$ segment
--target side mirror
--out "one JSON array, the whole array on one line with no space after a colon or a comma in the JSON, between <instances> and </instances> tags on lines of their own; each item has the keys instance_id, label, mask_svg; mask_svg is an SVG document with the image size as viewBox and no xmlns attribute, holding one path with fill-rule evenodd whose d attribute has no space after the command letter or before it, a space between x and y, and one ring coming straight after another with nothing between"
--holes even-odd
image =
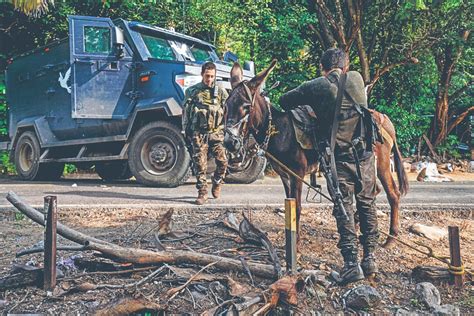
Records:
<instances>
[{"instance_id":1,"label":"side mirror","mask_svg":"<svg viewBox=\"0 0 474 316\"><path fill-rule=\"evenodd\" d=\"M254 74L255 74L255 65L253 61L245 61L243 67L244 70L247 70Z\"/></svg>"},{"instance_id":2,"label":"side mirror","mask_svg":"<svg viewBox=\"0 0 474 316\"><path fill-rule=\"evenodd\" d=\"M123 32L119 27L115 26L114 28L113 37L113 44L115 52L116 57L118 58L122 58L124 55L124 36Z\"/></svg>"}]
</instances>

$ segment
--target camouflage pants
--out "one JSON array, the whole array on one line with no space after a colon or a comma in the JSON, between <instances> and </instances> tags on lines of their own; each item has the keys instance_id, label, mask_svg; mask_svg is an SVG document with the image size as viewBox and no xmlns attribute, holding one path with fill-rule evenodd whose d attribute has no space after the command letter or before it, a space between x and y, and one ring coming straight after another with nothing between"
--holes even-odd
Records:
<instances>
[{"instance_id":1,"label":"camouflage pants","mask_svg":"<svg viewBox=\"0 0 474 316\"><path fill-rule=\"evenodd\" d=\"M206 181L208 153L209 151L215 157L216 165L216 169L212 180L218 182L224 178L227 166L227 157L226 150L223 143L224 139L224 134L221 132L208 134L194 133L192 138L193 156L193 163L194 163L197 181L196 187L201 193L207 194L208 191L207 180Z\"/></svg>"},{"instance_id":2,"label":"camouflage pants","mask_svg":"<svg viewBox=\"0 0 474 316\"><path fill-rule=\"evenodd\" d=\"M371 157L360 162L361 179L358 181L357 168L355 162L336 162L337 171L340 189L343 197L343 202L349 218L349 220L347 220L336 217L337 225L340 238L338 245L342 254L345 259L357 256L357 233L355 228L356 216L360 221L360 230L361 232L360 241L364 248L364 253L372 253L376 248L379 236L378 231L378 227L375 204L376 188L375 157L372 154ZM357 215L354 211L353 204L353 198L355 194Z\"/></svg>"}]
</instances>

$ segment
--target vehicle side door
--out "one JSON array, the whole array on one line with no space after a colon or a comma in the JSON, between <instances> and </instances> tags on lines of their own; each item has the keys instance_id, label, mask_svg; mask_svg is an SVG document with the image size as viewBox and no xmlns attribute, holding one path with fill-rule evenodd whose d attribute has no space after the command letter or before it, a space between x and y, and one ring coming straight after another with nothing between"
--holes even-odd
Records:
<instances>
[{"instance_id":1,"label":"vehicle side door","mask_svg":"<svg viewBox=\"0 0 474 316\"><path fill-rule=\"evenodd\" d=\"M113 22L109 18L74 16L69 16L70 48L71 52L70 57L71 69L70 74L72 106L72 118L119 119L126 119L134 106L133 98L135 89L132 68L132 52L129 46L125 43L122 56L118 56L113 41L115 29Z\"/></svg>"}]
</instances>

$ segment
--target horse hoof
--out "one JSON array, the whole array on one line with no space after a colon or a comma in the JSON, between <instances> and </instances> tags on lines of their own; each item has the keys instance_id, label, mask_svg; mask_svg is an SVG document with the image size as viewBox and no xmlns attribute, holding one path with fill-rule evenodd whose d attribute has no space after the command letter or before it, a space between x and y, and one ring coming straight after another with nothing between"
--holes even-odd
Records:
<instances>
[{"instance_id":1,"label":"horse hoof","mask_svg":"<svg viewBox=\"0 0 474 316\"><path fill-rule=\"evenodd\" d=\"M390 237L388 237L386 241L382 246L382 247L386 249L390 249L394 247L395 243L395 239L394 239Z\"/></svg>"}]
</instances>

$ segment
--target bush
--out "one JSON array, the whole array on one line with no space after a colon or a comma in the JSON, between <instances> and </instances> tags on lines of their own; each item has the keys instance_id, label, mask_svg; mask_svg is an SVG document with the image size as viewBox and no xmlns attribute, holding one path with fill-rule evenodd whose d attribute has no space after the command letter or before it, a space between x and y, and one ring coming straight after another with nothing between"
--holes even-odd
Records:
<instances>
[{"instance_id":1,"label":"bush","mask_svg":"<svg viewBox=\"0 0 474 316\"><path fill-rule=\"evenodd\" d=\"M2 174L11 175L15 175L16 173L16 171L14 165L9 160L9 152L5 151L0 151L0 173Z\"/></svg>"}]
</instances>

